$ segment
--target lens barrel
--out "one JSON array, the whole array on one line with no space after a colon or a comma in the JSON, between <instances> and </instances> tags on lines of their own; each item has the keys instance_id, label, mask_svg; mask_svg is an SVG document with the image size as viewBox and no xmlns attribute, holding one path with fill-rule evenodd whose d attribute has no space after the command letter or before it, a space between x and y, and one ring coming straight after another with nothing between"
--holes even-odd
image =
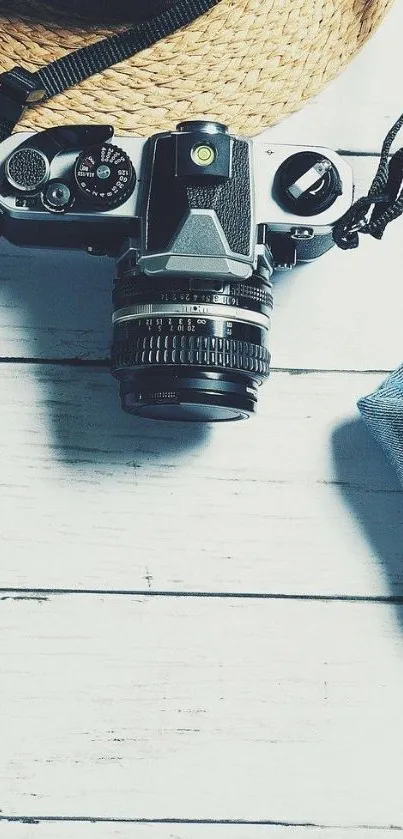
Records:
<instances>
[{"instance_id":1,"label":"lens barrel","mask_svg":"<svg viewBox=\"0 0 403 839\"><path fill-rule=\"evenodd\" d=\"M113 322L112 373L120 382L121 407L127 412L154 419L207 422L246 419L255 411L258 387L269 374L270 357L267 344L270 315L273 303L270 282L256 274L246 281L234 282L193 277L168 276L156 278L128 273L116 279L113 298L114 308Z\"/></svg>"}]
</instances>

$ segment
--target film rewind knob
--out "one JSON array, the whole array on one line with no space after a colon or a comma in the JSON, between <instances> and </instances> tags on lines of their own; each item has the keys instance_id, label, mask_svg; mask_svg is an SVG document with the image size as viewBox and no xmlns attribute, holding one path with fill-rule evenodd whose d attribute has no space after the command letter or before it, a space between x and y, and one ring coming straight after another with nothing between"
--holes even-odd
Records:
<instances>
[{"instance_id":1,"label":"film rewind knob","mask_svg":"<svg viewBox=\"0 0 403 839\"><path fill-rule=\"evenodd\" d=\"M342 186L339 174L334 164L318 152L310 151L295 153L285 160L280 166L276 173L273 186L276 199L282 208L294 214L302 216L312 216L325 211L331 206L342 192Z\"/></svg>"}]
</instances>

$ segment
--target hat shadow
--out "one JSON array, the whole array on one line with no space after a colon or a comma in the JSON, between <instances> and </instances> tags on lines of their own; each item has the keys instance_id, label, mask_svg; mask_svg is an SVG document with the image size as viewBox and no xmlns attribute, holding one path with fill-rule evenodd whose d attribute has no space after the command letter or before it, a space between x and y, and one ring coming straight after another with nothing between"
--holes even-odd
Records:
<instances>
[{"instance_id":1,"label":"hat shadow","mask_svg":"<svg viewBox=\"0 0 403 839\"><path fill-rule=\"evenodd\" d=\"M331 446L333 465L333 480L347 507L350 514L359 525L363 537L368 545L369 553L379 565L382 576L386 579L389 593L386 597L394 602L400 624L403 630L403 490L393 467L360 416L356 419L341 424L335 428L331 436ZM279 296L283 305L295 282L301 282L306 266L298 265L293 272L277 272L274 277L274 292L280 292Z\"/></svg>"},{"instance_id":2,"label":"hat shadow","mask_svg":"<svg viewBox=\"0 0 403 839\"><path fill-rule=\"evenodd\" d=\"M363 536L366 540L371 554L379 564L382 574L387 580L391 600L395 605L399 623L403 630L403 492L394 469L361 418L340 424L333 432L331 441L335 478L341 494L348 508L360 526Z\"/></svg>"},{"instance_id":3,"label":"hat shadow","mask_svg":"<svg viewBox=\"0 0 403 839\"><path fill-rule=\"evenodd\" d=\"M27 375L26 363L30 361L28 376L33 375L36 382L37 406L47 430L47 443L57 460L67 465L100 464L131 466L152 460L181 459L190 451L202 447L211 435L211 427L204 423L166 422L144 419L124 413L120 408L119 385L110 372L109 355L111 338L112 286L114 275L114 261L71 251L28 250L15 247L3 241L0 248L0 308L3 312L3 356L11 362L16 376Z\"/></svg>"}]
</instances>

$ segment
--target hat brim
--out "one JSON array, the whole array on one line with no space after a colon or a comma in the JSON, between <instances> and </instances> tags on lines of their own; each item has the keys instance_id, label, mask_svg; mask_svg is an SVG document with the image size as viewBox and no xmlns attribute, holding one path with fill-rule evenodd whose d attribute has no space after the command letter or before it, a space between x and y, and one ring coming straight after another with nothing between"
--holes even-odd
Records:
<instances>
[{"instance_id":1,"label":"hat brim","mask_svg":"<svg viewBox=\"0 0 403 839\"><path fill-rule=\"evenodd\" d=\"M133 57L99 74L45 103L27 111L19 129L44 129L61 123L104 122L113 124L117 133L145 136L156 131L171 129L178 122L185 119L210 118L226 123L236 132L252 135L299 108L333 79L356 53L379 24L394 0L222 0L214 8L187 27ZM35 71L58 57L115 32L116 26L91 24L60 11L49 13L49 7L31 0L0 0L0 72L18 64Z\"/></svg>"}]
</instances>

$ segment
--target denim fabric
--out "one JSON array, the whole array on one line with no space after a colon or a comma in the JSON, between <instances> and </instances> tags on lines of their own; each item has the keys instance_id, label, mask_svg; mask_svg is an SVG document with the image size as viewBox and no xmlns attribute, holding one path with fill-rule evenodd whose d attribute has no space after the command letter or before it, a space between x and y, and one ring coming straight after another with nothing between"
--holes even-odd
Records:
<instances>
[{"instance_id":1,"label":"denim fabric","mask_svg":"<svg viewBox=\"0 0 403 839\"><path fill-rule=\"evenodd\" d=\"M357 404L363 418L386 453L390 461L397 471L399 479L403 485L403 364L389 376L375 392L360 399Z\"/></svg>"}]
</instances>

